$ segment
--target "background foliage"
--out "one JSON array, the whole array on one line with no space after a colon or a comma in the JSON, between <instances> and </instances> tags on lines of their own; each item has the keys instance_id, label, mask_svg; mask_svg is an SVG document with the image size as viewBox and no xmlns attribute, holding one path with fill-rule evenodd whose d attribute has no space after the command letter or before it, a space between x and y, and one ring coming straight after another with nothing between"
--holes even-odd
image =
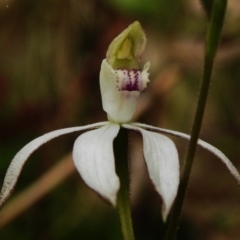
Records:
<instances>
[{"instance_id":1,"label":"background foliage","mask_svg":"<svg viewBox=\"0 0 240 240\"><path fill-rule=\"evenodd\" d=\"M179 1L147 0L21 0L1 0L0 5L0 178L1 183L11 159L18 150L35 137L52 130L91 123L107 119L102 109L98 78L101 62L112 39L132 22L138 19L142 24L148 37L147 48L142 61L151 60L151 82L148 89L141 97L135 119L150 124L189 133L197 97L202 68L204 43L206 24L206 15L198 1L183 0ZM0 239L45 240L84 239L121 239L119 223L116 211L85 186L79 175L74 169L69 155L74 141L78 134L74 133L49 142L35 153L26 165L11 199L0 213ZM200 149L197 154L183 211L182 224L178 239L194 239L237 239L240 235L239 226L240 222L239 189L221 163L210 154ZM223 151L240 170L240 114L239 110L240 100L240 40L240 8L237 0L229 0L225 24L221 42L217 56L211 89L204 120L201 137ZM131 134L132 142L132 205L135 231L138 240L160 239L164 231L160 214L161 201L155 192L148 178L142 157L141 140L137 134ZM183 160L186 142L174 138ZM56 173L52 171L58 167L59 162L66 164ZM48 173L52 176L47 179L47 183L39 180ZM29 185L39 183L33 192L29 191ZM44 190L47 185L52 186L51 190ZM54 187L57 178L59 184ZM19 200L19 193L23 198ZM25 205L25 209L18 212Z\"/></svg>"}]
</instances>

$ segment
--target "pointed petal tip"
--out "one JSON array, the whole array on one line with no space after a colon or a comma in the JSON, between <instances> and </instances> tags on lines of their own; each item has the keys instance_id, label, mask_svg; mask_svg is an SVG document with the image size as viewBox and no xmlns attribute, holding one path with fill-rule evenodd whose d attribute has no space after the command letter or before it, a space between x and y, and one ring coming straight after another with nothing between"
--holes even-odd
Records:
<instances>
[{"instance_id":1,"label":"pointed petal tip","mask_svg":"<svg viewBox=\"0 0 240 240\"><path fill-rule=\"evenodd\" d=\"M167 207L163 202L162 208L162 212L161 210L162 216L163 221L165 224L168 219L170 215L172 207L173 207L173 204L170 204L172 205Z\"/></svg>"},{"instance_id":2,"label":"pointed petal tip","mask_svg":"<svg viewBox=\"0 0 240 240\"><path fill-rule=\"evenodd\" d=\"M118 206L117 205L117 196L120 185L120 183L118 180L116 184L115 186L116 186L114 190L112 189L111 193L106 194L106 192L103 196L103 194L99 192L94 189L92 189L100 195L100 196L114 207Z\"/></svg>"},{"instance_id":3,"label":"pointed petal tip","mask_svg":"<svg viewBox=\"0 0 240 240\"><path fill-rule=\"evenodd\" d=\"M11 184L7 185L3 184L3 186L0 193L0 211L1 209L4 205L5 203L11 195L12 191L13 193L13 187L12 189Z\"/></svg>"},{"instance_id":4,"label":"pointed petal tip","mask_svg":"<svg viewBox=\"0 0 240 240\"><path fill-rule=\"evenodd\" d=\"M110 203L114 206L112 207L116 207L117 203L117 199L116 201L117 197L117 192L114 196L111 196L110 200L109 198Z\"/></svg>"},{"instance_id":5,"label":"pointed petal tip","mask_svg":"<svg viewBox=\"0 0 240 240\"><path fill-rule=\"evenodd\" d=\"M162 218L164 223L166 223L168 216L168 212L167 212L164 210L162 210Z\"/></svg>"}]
</instances>

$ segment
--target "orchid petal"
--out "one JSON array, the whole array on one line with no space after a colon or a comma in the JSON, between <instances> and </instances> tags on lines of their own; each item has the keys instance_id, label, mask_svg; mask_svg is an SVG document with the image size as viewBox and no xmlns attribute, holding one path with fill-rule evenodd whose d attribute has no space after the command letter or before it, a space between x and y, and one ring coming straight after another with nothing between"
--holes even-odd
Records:
<instances>
[{"instance_id":1,"label":"orchid petal","mask_svg":"<svg viewBox=\"0 0 240 240\"><path fill-rule=\"evenodd\" d=\"M120 91L117 89L116 76L115 72L111 66L107 62L105 58L102 62L100 74L100 85L102 100L103 109L108 115L109 121L113 121L118 123L127 122L131 120L135 112L138 99L140 92L138 91Z\"/></svg>"},{"instance_id":2,"label":"orchid petal","mask_svg":"<svg viewBox=\"0 0 240 240\"><path fill-rule=\"evenodd\" d=\"M142 91L146 88L149 81L148 76L148 72L150 65L149 61L144 65L142 73L140 70L126 70L120 69L115 71L107 62L105 58L102 62L100 74L100 85L102 100L103 109L108 115L109 120L117 123L130 122L136 110L137 102L141 91Z\"/></svg>"},{"instance_id":3,"label":"orchid petal","mask_svg":"<svg viewBox=\"0 0 240 240\"><path fill-rule=\"evenodd\" d=\"M133 130L138 131L142 134L143 140L143 151L145 159L147 165L150 178L154 184L158 193L162 196L163 204L162 211L163 219L166 220L169 212L176 196L179 183L179 164L178 153L176 148L172 140L165 136L161 134L147 131L141 128L132 125L124 124L123 123L123 127Z\"/></svg>"},{"instance_id":4,"label":"orchid petal","mask_svg":"<svg viewBox=\"0 0 240 240\"><path fill-rule=\"evenodd\" d=\"M87 132L78 137L74 144L73 153L73 159L76 167L80 174L82 178L88 186L115 205L116 201L117 192L119 188L120 184L119 179L115 172L115 163L113 149L113 140L117 135L119 131L120 127L118 124L113 124L109 123L109 124L98 129Z\"/></svg>"},{"instance_id":5,"label":"orchid petal","mask_svg":"<svg viewBox=\"0 0 240 240\"><path fill-rule=\"evenodd\" d=\"M238 185L240 185L240 175L238 171L232 163L220 150L215 147L204 141L199 139L197 143L198 143L198 145L207 150L213 154L222 161L222 162L226 167L232 176L237 182ZM190 135L189 135L179 132L171 130L165 129L160 128L144 124L138 123L131 123L135 126L141 127L145 129L146 129L163 133L178 137L179 137L183 139L190 140Z\"/></svg>"},{"instance_id":6,"label":"orchid petal","mask_svg":"<svg viewBox=\"0 0 240 240\"><path fill-rule=\"evenodd\" d=\"M93 128L97 128L105 125L109 122L99 122L101 123L97 123L89 125L78 127L67 128L53 131L43 135L35 139L23 147L15 156L11 162L6 174L5 177L1 191L0 196L0 207L1 207L10 195L17 181L23 167L23 166L30 155L37 149L42 145L52 139L62 135L78 131L81 131Z\"/></svg>"}]
</instances>

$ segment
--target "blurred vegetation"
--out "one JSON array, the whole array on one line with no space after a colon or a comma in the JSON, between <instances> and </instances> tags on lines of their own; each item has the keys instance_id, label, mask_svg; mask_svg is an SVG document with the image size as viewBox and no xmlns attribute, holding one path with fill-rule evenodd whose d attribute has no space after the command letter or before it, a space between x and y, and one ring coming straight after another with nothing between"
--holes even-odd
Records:
<instances>
[{"instance_id":1,"label":"blurred vegetation","mask_svg":"<svg viewBox=\"0 0 240 240\"><path fill-rule=\"evenodd\" d=\"M198 1L128 0L1 0L0 5L0 158L0 184L12 158L17 151L32 139L49 131L67 127L87 124L107 119L102 109L98 78L101 62L112 39L132 22L138 19L142 24L148 37L147 48L142 61L151 60L151 82L148 89L142 96L135 119L150 124L189 133L196 102L201 74L206 22L206 15ZM12 197L6 205L6 213L0 212L0 239L37 240L91 239L120 240L121 236L117 212L84 185L78 173L71 169L68 174L60 174L59 185L32 202L25 210L6 221L7 217L15 211L15 207L21 207L22 203L17 201L13 204L14 199L49 170L55 168L56 164L70 152L74 141L78 134L74 133L49 142L33 154L25 167ZM201 239L238 239L240 235L239 225L240 221L240 190L221 163L210 154L199 149L190 181L190 185L184 207L182 224L178 239L190 240ZM240 6L237 0L229 0L224 30L215 65L212 85L204 120L201 137L223 151L231 160L240 169L240 42ZM148 178L142 158L141 142L137 134L132 134L132 193L134 226L138 240L160 239L164 232L160 211L161 201L155 192ZM182 160L186 142L174 138ZM30 201L35 197L26 192L26 198Z\"/></svg>"}]
</instances>

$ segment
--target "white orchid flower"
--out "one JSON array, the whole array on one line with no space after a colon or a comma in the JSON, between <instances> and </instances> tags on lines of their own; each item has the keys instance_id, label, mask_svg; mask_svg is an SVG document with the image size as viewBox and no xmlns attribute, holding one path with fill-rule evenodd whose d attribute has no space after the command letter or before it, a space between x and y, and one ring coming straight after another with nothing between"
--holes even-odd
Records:
<instances>
[{"instance_id":1,"label":"white orchid flower","mask_svg":"<svg viewBox=\"0 0 240 240\"><path fill-rule=\"evenodd\" d=\"M139 61L146 44L146 36L138 22L134 22L116 38L113 41L110 45L107 54L107 58L103 60L100 75L100 84L103 108L107 115L109 121L97 123L85 126L68 128L53 131L35 139L22 148L14 157L7 171L0 195L0 208L10 195L17 181L23 166L31 154L42 145L52 139L62 135L78 131L90 130L78 137L74 143L73 154L73 159L77 169L85 183L91 188L114 205L116 204L117 193L120 187L120 182L115 170L115 162L113 148L113 141L119 131L120 127L139 132L142 136L143 142L143 151L150 178L163 201L162 212L163 218L166 219L177 193L180 177L179 166L179 162L177 150L172 140L162 134L168 134L189 140L191 136L178 132L155 127L139 123L132 123L131 120L135 112L137 103L140 93L146 89L148 81L148 70L151 63L146 63L141 71L139 65ZM217 149L204 141L199 140L198 145L206 149L215 155L224 163L231 174L237 181L240 185L240 176L237 170L225 155Z\"/></svg>"}]
</instances>

